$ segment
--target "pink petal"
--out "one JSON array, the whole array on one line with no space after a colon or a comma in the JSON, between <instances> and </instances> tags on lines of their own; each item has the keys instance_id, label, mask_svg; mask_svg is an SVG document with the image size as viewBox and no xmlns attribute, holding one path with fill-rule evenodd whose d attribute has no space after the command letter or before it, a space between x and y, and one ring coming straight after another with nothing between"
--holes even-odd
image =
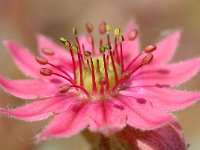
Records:
<instances>
[{"instance_id":1,"label":"pink petal","mask_svg":"<svg viewBox=\"0 0 200 150\"><path fill-rule=\"evenodd\" d=\"M129 147L130 149L147 150L186 150L186 146L183 134L181 129L178 123L174 121L173 121L164 126L154 130L150 131L142 131L128 126L118 133L116 135L114 138L117 138L118 140L115 139L115 143L113 143L112 142L113 146L116 142L116 144L126 147Z\"/></svg>"},{"instance_id":2,"label":"pink petal","mask_svg":"<svg viewBox=\"0 0 200 150\"><path fill-rule=\"evenodd\" d=\"M134 96L137 97L143 98L150 102L151 102L153 108L163 111L169 112L179 110L191 105L200 100L200 92L187 92L173 89L167 88L162 88L154 86L155 87L133 87L131 92L134 93Z\"/></svg>"},{"instance_id":3,"label":"pink petal","mask_svg":"<svg viewBox=\"0 0 200 150\"><path fill-rule=\"evenodd\" d=\"M191 59L186 61L168 65L164 65L152 67L147 67L143 69L144 70L132 77L134 78L133 81L138 82L141 84L146 85L158 84L162 85L163 84L172 86L177 85L183 83L191 78L196 74L197 74L200 69L200 58L194 58L196 59Z\"/></svg>"},{"instance_id":4,"label":"pink petal","mask_svg":"<svg viewBox=\"0 0 200 150\"><path fill-rule=\"evenodd\" d=\"M157 49L153 54L155 59L153 60L151 64L154 65L152 64L157 64L166 63L171 60L171 59L175 53L177 46L178 45L181 33L179 30L169 35L156 44L157 48Z\"/></svg>"},{"instance_id":5,"label":"pink petal","mask_svg":"<svg viewBox=\"0 0 200 150\"><path fill-rule=\"evenodd\" d=\"M70 54L67 49L66 50L63 44L63 47L60 46L55 43L50 39L43 35L39 35L38 38L38 47L40 54L47 58L50 62L51 63L58 66L66 68L67 65L68 68L71 67L71 58ZM43 49L46 48L53 50L55 54L50 56L43 54L42 49Z\"/></svg>"},{"instance_id":6,"label":"pink petal","mask_svg":"<svg viewBox=\"0 0 200 150\"><path fill-rule=\"evenodd\" d=\"M38 141L43 140L48 137L68 137L72 135L76 134L82 130L88 125L87 116L88 108L88 104L87 104L79 102L76 103L71 105L62 113L55 116L55 117L47 127L38 137Z\"/></svg>"},{"instance_id":7,"label":"pink petal","mask_svg":"<svg viewBox=\"0 0 200 150\"><path fill-rule=\"evenodd\" d=\"M23 98L26 99L32 99L48 97L55 95L58 91L58 85L52 83L48 83L41 80L13 80L7 79L0 77L0 85L4 90L17 97Z\"/></svg>"},{"instance_id":8,"label":"pink petal","mask_svg":"<svg viewBox=\"0 0 200 150\"><path fill-rule=\"evenodd\" d=\"M126 123L133 127L144 130L149 130L157 128L165 124L174 118L172 116L152 107L151 102L144 99L142 99L139 97L134 97L132 96L136 93L126 91L122 91L119 93L123 94L118 97L120 101L124 106L126 109L128 118Z\"/></svg>"},{"instance_id":9,"label":"pink petal","mask_svg":"<svg viewBox=\"0 0 200 150\"><path fill-rule=\"evenodd\" d=\"M7 47L11 54L11 57L12 55L14 61L18 67L24 74L29 76L32 77L37 78L39 75L39 71L37 70L41 67L40 66L35 60L35 57L26 49L11 41L5 41L4 43L6 47Z\"/></svg>"},{"instance_id":10,"label":"pink petal","mask_svg":"<svg viewBox=\"0 0 200 150\"><path fill-rule=\"evenodd\" d=\"M71 103L75 101L75 99L70 96L60 96L56 97L44 100L38 100L38 101L27 104L21 107L19 107L15 109L5 110L7 109L0 109L0 112L4 114L8 115L15 118L27 121L37 121L45 119L49 117L53 112L58 113L60 113L66 109Z\"/></svg>"},{"instance_id":11,"label":"pink petal","mask_svg":"<svg viewBox=\"0 0 200 150\"><path fill-rule=\"evenodd\" d=\"M138 147L142 148L140 149L145 149L145 148L149 150L162 150L168 148L166 149L173 150L186 150L186 145L183 134L178 123L174 122L171 122L171 123L164 126L148 133L147 134L145 138L139 138L138 141Z\"/></svg>"},{"instance_id":12,"label":"pink petal","mask_svg":"<svg viewBox=\"0 0 200 150\"><path fill-rule=\"evenodd\" d=\"M118 102L113 99L114 100L109 100L100 102L96 102L90 106L90 110L89 114L90 124L89 129L92 131L96 132L100 132L108 136L123 128L125 125L126 118L125 113L123 110L125 108L121 105L119 105L116 103Z\"/></svg>"},{"instance_id":13,"label":"pink petal","mask_svg":"<svg viewBox=\"0 0 200 150\"><path fill-rule=\"evenodd\" d=\"M123 52L125 60L125 62L129 63L127 62L129 62L136 57L139 52L140 49L139 44L139 40L138 36L135 40L131 41L129 39L129 33L134 30L139 28L137 26L132 20L127 26L123 34L125 39L126 40L122 43L123 45Z\"/></svg>"}]
</instances>

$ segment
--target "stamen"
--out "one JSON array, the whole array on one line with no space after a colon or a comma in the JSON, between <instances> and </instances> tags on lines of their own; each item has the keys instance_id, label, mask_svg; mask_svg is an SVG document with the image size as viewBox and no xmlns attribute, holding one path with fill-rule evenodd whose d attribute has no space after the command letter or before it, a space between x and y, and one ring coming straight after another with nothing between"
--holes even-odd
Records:
<instances>
[{"instance_id":1,"label":"stamen","mask_svg":"<svg viewBox=\"0 0 200 150\"><path fill-rule=\"evenodd\" d=\"M106 80L106 90L108 91L110 87L109 82L108 70L107 69L106 58L105 54L103 54L104 68Z\"/></svg>"},{"instance_id":2,"label":"stamen","mask_svg":"<svg viewBox=\"0 0 200 150\"><path fill-rule=\"evenodd\" d=\"M150 63L153 59L153 55L151 54L147 54L149 55L146 55L143 59L141 64L134 69L129 73L130 72L126 72L122 75L124 76L117 82L117 85L116 83L112 90L114 92L117 88L119 85L123 83L131 77L131 75L144 65L146 65Z\"/></svg>"},{"instance_id":3,"label":"stamen","mask_svg":"<svg viewBox=\"0 0 200 150\"><path fill-rule=\"evenodd\" d=\"M144 48L144 50L146 53L150 53L156 50L157 49L156 45L151 44L149 45Z\"/></svg>"},{"instance_id":4,"label":"stamen","mask_svg":"<svg viewBox=\"0 0 200 150\"><path fill-rule=\"evenodd\" d=\"M123 50L122 43L124 40L124 38L121 34L119 37L120 46L120 50L121 56L120 54L121 58L120 57L121 65L121 74L123 74L124 70L124 62L123 57L124 59L123 54Z\"/></svg>"},{"instance_id":5,"label":"stamen","mask_svg":"<svg viewBox=\"0 0 200 150\"><path fill-rule=\"evenodd\" d=\"M132 60L128 65L125 70L126 72L133 64L142 54L142 52L140 53L134 58Z\"/></svg>"},{"instance_id":6,"label":"stamen","mask_svg":"<svg viewBox=\"0 0 200 150\"><path fill-rule=\"evenodd\" d=\"M100 64L99 59L95 60L97 61L97 70L96 68L97 73L100 73Z\"/></svg>"},{"instance_id":7,"label":"stamen","mask_svg":"<svg viewBox=\"0 0 200 150\"><path fill-rule=\"evenodd\" d=\"M101 48L103 45L103 39L102 35L105 34L106 30L106 24L107 23L103 22L99 24L99 33L101 34L100 41L99 42Z\"/></svg>"},{"instance_id":8,"label":"stamen","mask_svg":"<svg viewBox=\"0 0 200 150\"><path fill-rule=\"evenodd\" d=\"M91 56L91 52L89 51L84 51L84 55L87 57Z\"/></svg>"},{"instance_id":9,"label":"stamen","mask_svg":"<svg viewBox=\"0 0 200 150\"><path fill-rule=\"evenodd\" d=\"M75 39L78 45L78 48L81 52L81 48L79 40L77 34L78 34L77 29L76 27L73 27L73 34L75 37Z\"/></svg>"},{"instance_id":10,"label":"stamen","mask_svg":"<svg viewBox=\"0 0 200 150\"><path fill-rule=\"evenodd\" d=\"M83 82L83 75L82 66L80 54L78 52L78 59L79 63L80 77L80 86L84 87Z\"/></svg>"},{"instance_id":11,"label":"stamen","mask_svg":"<svg viewBox=\"0 0 200 150\"><path fill-rule=\"evenodd\" d=\"M65 93L69 91L70 87L68 84L65 84L59 87L59 92L61 93Z\"/></svg>"},{"instance_id":12,"label":"stamen","mask_svg":"<svg viewBox=\"0 0 200 150\"><path fill-rule=\"evenodd\" d=\"M75 27L73 27L72 31L73 29L73 35L77 36L77 28Z\"/></svg>"},{"instance_id":13,"label":"stamen","mask_svg":"<svg viewBox=\"0 0 200 150\"><path fill-rule=\"evenodd\" d=\"M41 68L40 71L41 74L45 76L51 76L53 73L53 71L47 68Z\"/></svg>"},{"instance_id":14,"label":"stamen","mask_svg":"<svg viewBox=\"0 0 200 150\"><path fill-rule=\"evenodd\" d=\"M150 64L151 63L153 59L153 55L150 53L144 57L142 61L142 64L145 65Z\"/></svg>"},{"instance_id":15,"label":"stamen","mask_svg":"<svg viewBox=\"0 0 200 150\"><path fill-rule=\"evenodd\" d=\"M40 56L36 56L35 59L39 64L44 65L48 64L49 65L58 70L66 75L67 75L68 78L73 82L73 81L71 77L67 72L56 66L48 62L48 60L44 57Z\"/></svg>"},{"instance_id":16,"label":"stamen","mask_svg":"<svg viewBox=\"0 0 200 150\"><path fill-rule=\"evenodd\" d=\"M89 59L87 59L87 63L88 71L91 71L90 62L89 64Z\"/></svg>"},{"instance_id":17,"label":"stamen","mask_svg":"<svg viewBox=\"0 0 200 150\"><path fill-rule=\"evenodd\" d=\"M59 39L61 43L65 44L67 41L65 38L61 37L59 38L61 39Z\"/></svg>"},{"instance_id":18,"label":"stamen","mask_svg":"<svg viewBox=\"0 0 200 150\"><path fill-rule=\"evenodd\" d=\"M106 29L106 22L101 22L99 25L99 33L103 35L104 33L105 35Z\"/></svg>"},{"instance_id":19,"label":"stamen","mask_svg":"<svg viewBox=\"0 0 200 150\"><path fill-rule=\"evenodd\" d=\"M130 79L131 75L129 72L124 72L121 79L118 81L112 89L113 92L117 89L119 85L120 85L129 79Z\"/></svg>"},{"instance_id":20,"label":"stamen","mask_svg":"<svg viewBox=\"0 0 200 150\"><path fill-rule=\"evenodd\" d=\"M103 95L104 93L104 86L106 83L106 78L105 77L101 77L99 81L100 87L100 94Z\"/></svg>"},{"instance_id":21,"label":"stamen","mask_svg":"<svg viewBox=\"0 0 200 150\"><path fill-rule=\"evenodd\" d=\"M111 45L107 43L104 48L109 50L109 52L112 48Z\"/></svg>"},{"instance_id":22,"label":"stamen","mask_svg":"<svg viewBox=\"0 0 200 150\"><path fill-rule=\"evenodd\" d=\"M117 37L119 35L121 31L120 32L120 28L115 28L114 33Z\"/></svg>"},{"instance_id":23,"label":"stamen","mask_svg":"<svg viewBox=\"0 0 200 150\"><path fill-rule=\"evenodd\" d=\"M104 46L100 47L100 53L104 53L106 50Z\"/></svg>"},{"instance_id":24,"label":"stamen","mask_svg":"<svg viewBox=\"0 0 200 150\"><path fill-rule=\"evenodd\" d=\"M78 85L72 85L69 87L73 87L81 90L89 97L90 97L90 94L86 91L88 90L86 90L82 87Z\"/></svg>"},{"instance_id":25,"label":"stamen","mask_svg":"<svg viewBox=\"0 0 200 150\"><path fill-rule=\"evenodd\" d=\"M115 63L112 52L111 50L110 53L112 64L113 69L115 78L115 83L117 83L118 79L117 71L116 68Z\"/></svg>"},{"instance_id":26,"label":"stamen","mask_svg":"<svg viewBox=\"0 0 200 150\"><path fill-rule=\"evenodd\" d=\"M120 62L119 57L118 46L117 42L118 44L117 39L118 39L116 35L115 40L115 53L116 51L115 55L116 53L116 57L118 64Z\"/></svg>"},{"instance_id":27,"label":"stamen","mask_svg":"<svg viewBox=\"0 0 200 150\"><path fill-rule=\"evenodd\" d=\"M111 29L110 25L106 24L106 28L107 38L107 42L110 46L111 44L110 37L109 33Z\"/></svg>"},{"instance_id":28,"label":"stamen","mask_svg":"<svg viewBox=\"0 0 200 150\"><path fill-rule=\"evenodd\" d=\"M144 65L146 65L151 63L153 59L153 55L150 53L149 54L145 56L142 60L142 63L140 65L130 72L130 74L132 74Z\"/></svg>"},{"instance_id":29,"label":"stamen","mask_svg":"<svg viewBox=\"0 0 200 150\"><path fill-rule=\"evenodd\" d=\"M68 78L60 74L52 72L54 73L51 73L66 80L72 84L76 84Z\"/></svg>"},{"instance_id":30,"label":"stamen","mask_svg":"<svg viewBox=\"0 0 200 150\"><path fill-rule=\"evenodd\" d=\"M138 35L138 31L137 30L133 30L129 33L129 37L128 35L130 41L132 41L136 39Z\"/></svg>"},{"instance_id":31,"label":"stamen","mask_svg":"<svg viewBox=\"0 0 200 150\"><path fill-rule=\"evenodd\" d=\"M91 33L93 30L93 25L90 23L86 23L86 29L88 33Z\"/></svg>"},{"instance_id":32,"label":"stamen","mask_svg":"<svg viewBox=\"0 0 200 150\"><path fill-rule=\"evenodd\" d=\"M90 23L86 23L86 29L90 36L92 47L92 53L95 54L94 40L93 39L92 33L93 29L93 25Z\"/></svg>"},{"instance_id":33,"label":"stamen","mask_svg":"<svg viewBox=\"0 0 200 150\"><path fill-rule=\"evenodd\" d=\"M85 89L80 86L76 85L71 85L65 84L61 86L60 85L59 92L61 93L65 93L69 91L69 89L73 87L82 91L89 97L90 95Z\"/></svg>"},{"instance_id":34,"label":"stamen","mask_svg":"<svg viewBox=\"0 0 200 150\"><path fill-rule=\"evenodd\" d=\"M40 56L36 56L35 59L38 63L42 65L46 65L48 62L48 60L44 57Z\"/></svg>"},{"instance_id":35,"label":"stamen","mask_svg":"<svg viewBox=\"0 0 200 150\"><path fill-rule=\"evenodd\" d=\"M92 84L93 92L96 93L97 91L96 82L95 75L94 66L92 58L90 58L91 62L92 74Z\"/></svg>"},{"instance_id":36,"label":"stamen","mask_svg":"<svg viewBox=\"0 0 200 150\"><path fill-rule=\"evenodd\" d=\"M43 54L51 56L55 54L53 50L48 48L43 48L45 49L42 49Z\"/></svg>"}]
</instances>

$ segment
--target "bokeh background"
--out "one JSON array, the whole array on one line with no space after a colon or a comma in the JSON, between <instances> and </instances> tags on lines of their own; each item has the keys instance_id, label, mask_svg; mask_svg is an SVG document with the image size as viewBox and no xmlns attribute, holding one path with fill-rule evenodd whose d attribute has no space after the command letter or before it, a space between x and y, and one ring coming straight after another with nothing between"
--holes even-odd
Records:
<instances>
[{"instance_id":1,"label":"bokeh background","mask_svg":"<svg viewBox=\"0 0 200 150\"><path fill-rule=\"evenodd\" d=\"M155 0L71 0L0 0L0 41L7 39L11 39L27 47L36 54L37 49L35 36L39 33L42 33L59 42L58 39L61 35L72 39L72 27L75 25L80 33L84 32L85 23L89 21L96 27L102 20L107 22L114 26L119 26L123 29L129 20L135 20L139 26L140 37L142 46L146 44L154 42L160 39L162 32L168 30L174 30L178 28L182 28L183 32L179 47L173 62L200 56L200 0L166 0L168 1ZM88 144L81 135L76 135L70 138L45 141L38 144L33 143L34 137L48 121L37 122L33 123L28 123L4 117L0 117L0 150L7 150L78 150L85 150L89 149ZM183 129L187 141L190 145L191 150L200 150L200 103L197 104L182 111L176 113L178 119ZM8 53L3 44L0 44L0 75L15 79L25 78L19 71L13 63ZM15 107L25 102L9 95L0 89L0 107ZM196 91L200 89L200 73L190 81L177 88Z\"/></svg>"}]
</instances>

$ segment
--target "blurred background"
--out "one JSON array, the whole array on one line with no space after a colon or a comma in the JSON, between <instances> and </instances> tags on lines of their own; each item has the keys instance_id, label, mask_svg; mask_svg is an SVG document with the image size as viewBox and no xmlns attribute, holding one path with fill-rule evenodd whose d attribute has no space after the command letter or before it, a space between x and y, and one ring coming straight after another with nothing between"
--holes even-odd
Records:
<instances>
[{"instance_id":1,"label":"blurred background","mask_svg":"<svg viewBox=\"0 0 200 150\"><path fill-rule=\"evenodd\" d=\"M89 21L96 27L101 21L105 21L109 23L113 26L119 26L123 29L130 19L134 19L139 26L141 44L143 45L157 41L161 36L161 34L164 30L181 28L183 32L179 47L173 62L190 58L200 56L200 17L200 0L169 0L165 1L157 0L87 0L58 0L54 1L46 0L0 0L0 41L7 39L11 39L29 48L34 53L36 53L36 40L35 38L38 33L42 33L59 42L58 39L61 35L72 39L72 27L77 26L79 33L84 33L85 23ZM73 150L87 150L89 147L87 143L81 135L76 135L70 138L45 141L39 144L33 143L34 136L39 132L48 121L45 121L33 123L28 123L4 117L0 117L0 150L64 150L68 149ZM176 113L178 119L183 129L187 141L190 145L189 149L194 150L200 149L200 103L199 103L182 111ZM3 44L0 44L0 75L15 79L25 78L19 71L13 63L8 53ZM0 89L0 107L14 107L18 106L24 102L7 94ZM185 90L200 90L200 73L190 81L177 88Z\"/></svg>"}]
</instances>

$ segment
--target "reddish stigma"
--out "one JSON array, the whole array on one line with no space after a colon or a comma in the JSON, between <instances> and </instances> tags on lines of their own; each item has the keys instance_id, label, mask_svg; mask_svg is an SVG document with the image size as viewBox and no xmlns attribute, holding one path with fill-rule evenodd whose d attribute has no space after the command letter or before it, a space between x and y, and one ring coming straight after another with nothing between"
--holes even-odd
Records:
<instances>
[{"instance_id":1,"label":"reddish stigma","mask_svg":"<svg viewBox=\"0 0 200 150\"><path fill-rule=\"evenodd\" d=\"M93 30L93 26L90 22L86 24L86 28L91 46L91 50L85 50L84 42L81 46L80 41L78 35L77 29L73 27L73 34L75 37L76 43L71 42L62 37L61 36L60 40L69 52L71 56L72 68L72 73L69 73L67 70L53 64L46 58L42 56L38 56L35 58L38 63L42 65L49 65L49 68L41 68L40 73L44 76L56 76L66 80L66 83L60 86L59 90L58 88L59 93L64 93L68 92L72 87L78 92L84 93L88 97L99 96L112 95L118 93L119 89L132 77L135 72L143 66L149 64L153 59L152 52L156 50L156 46L152 44L145 47L143 52L141 52L126 65L124 63L126 58L124 54L123 44L125 40L129 40L130 42L136 39L138 35L138 30L133 30L129 33L128 38L125 39L121 33L119 28L115 28L114 33L114 45L112 49L111 44L111 39L110 35L111 27L103 21L99 26L100 39L98 43L99 43L99 52L95 48L93 35L92 34ZM43 54L47 56L52 56L56 53L51 49L46 48L42 50ZM91 77L90 82L86 81L88 80L87 76ZM142 54L147 54L140 60ZM136 63L139 59L141 63ZM106 40L103 40L104 35ZM91 91L89 88L91 85Z\"/></svg>"}]
</instances>

